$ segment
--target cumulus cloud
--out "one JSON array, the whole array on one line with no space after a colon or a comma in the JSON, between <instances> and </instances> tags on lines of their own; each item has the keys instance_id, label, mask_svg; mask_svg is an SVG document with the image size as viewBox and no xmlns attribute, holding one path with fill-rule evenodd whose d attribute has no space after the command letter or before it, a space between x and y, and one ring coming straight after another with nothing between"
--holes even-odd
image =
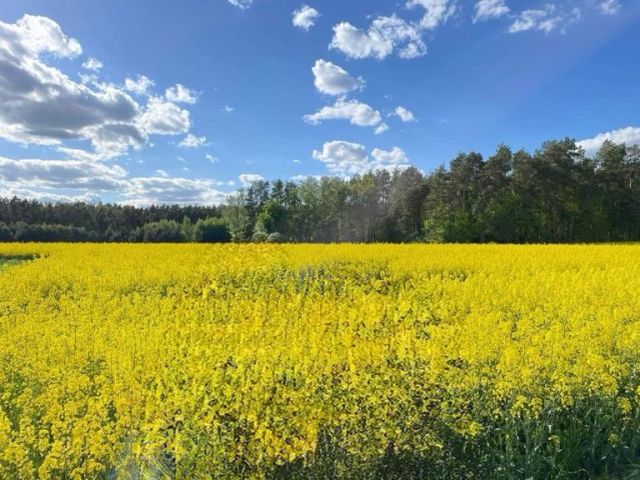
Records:
<instances>
[{"instance_id":1,"label":"cumulus cloud","mask_svg":"<svg viewBox=\"0 0 640 480\"><path fill-rule=\"evenodd\" d=\"M446 22L450 17L454 15L457 10L457 4L455 0L409 0L407 3L407 7L420 7L424 8L425 12L420 22L420 26L425 29L433 29Z\"/></svg>"},{"instance_id":2,"label":"cumulus cloud","mask_svg":"<svg viewBox=\"0 0 640 480\"><path fill-rule=\"evenodd\" d=\"M416 119L414 115L411 111L406 108L402 106L398 106L391 115L397 116L402 122L412 122L416 121Z\"/></svg>"},{"instance_id":3,"label":"cumulus cloud","mask_svg":"<svg viewBox=\"0 0 640 480\"><path fill-rule=\"evenodd\" d=\"M598 4L599 8L603 14L608 15L614 15L618 13L621 9L621 5L619 0L603 0Z\"/></svg>"},{"instance_id":4,"label":"cumulus cloud","mask_svg":"<svg viewBox=\"0 0 640 480\"><path fill-rule=\"evenodd\" d=\"M354 125L366 127L378 127L382 124L382 118L381 113L368 105L355 100L338 99L334 105L323 107L315 113L304 116L304 120L309 123L315 125L327 120L347 120Z\"/></svg>"},{"instance_id":5,"label":"cumulus cloud","mask_svg":"<svg viewBox=\"0 0 640 480\"><path fill-rule=\"evenodd\" d=\"M98 142L96 136L113 124L132 124L140 112L138 104L126 93L112 85L95 83L92 87L75 82L59 70L47 64L41 54L46 52L56 56L76 56L83 50L77 40L67 38L56 23L48 19L26 15L15 24L0 23L0 137L10 141L27 144L58 145L67 140L83 139Z\"/></svg>"},{"instance_id":6,"label":"cumulus cloud","mask_svg":"<svg viewBox=\"0 0 640 480\"><path fill-rule=\"evenodd\" d=\"M241 174L240 176L239 174L239 179L243 185L247 186L252 184L252 183L264 180L264 179L261 175L257 174Z\"/></svg>"},{"instance_id":7,"label":"cumulus cloud","mask_svg":"<svg viewBox=\"0 0 640 480\"><path fill-rule=\"evenodd\" d=\"M26 15L13 24L0 22L0 138L15 143L50 146L64 158L46 160L37 158L15 159L0 157L0 190L18 192L30 197L62 201L68 199L88 198L102 191L108 191L113 196L140 203L183 201L187 203L214 203L221 198L212 181L196 179L130 177L123 167L105 161L143 147L152 135L167 135L186 134L190 127L190 113L175 102L190 103L194 95L186 87L180 88L176 85L166 97L152 95L150 91L154 84L148 77L140 76L126 79L123 87L98 80L101 63L90 57L83 63L83 69L94 73L84 75L84 83L76 82L51 63L55 57L76 57L83 52L80 43L64 34L60 26L51 19ZM138 103L129 92L145 97L145 104ZM186 138L187 143L200 143L202 137ZM74 194L67 194L66 190L76 190Z\"/></svg>"},{"instance_id":8,"label":"cumulus cloud","mask_svg":"<svg viewBox=\"0 0 640 480\"><path fill-rule=\"evenodd\" d=\"M95 72L99 72L103 67L103 63L98 60L92 57L89 57L84 63L83 61L82 67L87 70Z\"/></svg>"},{"instance_id":9,"label":"cumulus cloud","mask_svg":"<svg viewBox=\"0 0 640 480\"><path fill-rule=\"evenodd\" d=\"M198 137L190 133L185 136L185 137L179 144L180 147L185 148L197 148L205 144L207 140L205 136Z\"/></svg>"},{"instance_id":10,"label":"cumulus cloud","mask_svg":"<svg viewBox=\"0 0 640 480\"><path fill-rule=\"evenodd\" d=\"M97 192L110 192L118 196L125 203L140 205L163 204L218 204L224 200L226 193L218 191L215 187L223 183L208 179L195 179L170 177L164 170L158 169L153 177L127 177L127 171L116 165L107 165L100 163L75 160L51 160L29 159L14 160L0 157L0 195L9 192L30 198L35 198L53 201L66 201L99 199ZM56 189L79 190L83 193L69 195L60 195Z\"/></svg>"},{"instance_id":11,"label":"cumulus cloud","mask_svg":"<svg viewBox=\"0 0 640 480\"><path fill-rule=\"evenodd\" d=\"M389 126L385 123L381 123L374 131L375 135L379 135L389 130Z\"/></svg>"},{"instance_id":12,"label":"cumulus cloud","mask_svg":"<svg viewBox=\"0 0 640 480\"><path fill-rule=\"evenodd\" d=\"M292 21L293 25L306 31L307 31L315 24L315 20L321 15L315 8L308 6L310 5L302 4L301 7L294 11L292 15Z\"/></svg>"},{"instance_id":13,"label":"cumulus cloud","mask_svg":"<svg viewBox=\"0 0 640 480\"><path fill-rule=\"evenodd\" d=\"M177 105L160 97L151 97L144 112L140 118L140 126L149 134L175 135L188 132L190 126L190 112L181 108Z\"/></svg>"},{"instance_id":14,"label":"cumulus cloud","mask_svg":"<svg viewBox=\"0 0 640 480\"><path fill-rule=\"evenodd\" d=\"M106 159L116 157L126 153L131 148L136 150L141 148L147 139L147 134L152 132L143 131L136 125L124 123L113 123L87 129L92 144L95 150L94 159Z\"/></svg>"},{"instance_id":15,"label":"cumulus cloud","mask_svg":"<svg viewBox=\"0 0 640 480\"><path fill-rule=\"evenodd\" d=\"M312 154L313 158L324 163L327 168L331 173L343 176L358 174L366 171L369 160L365 147L360 144L344 141L331 141L325 143L320 151L315 149Z\"/></svg>"},{"instance_id":16,"label":"cumulus cloud","mask_svg":"<svg viewBox=\"0 0 640 480\"><path fill-rule=\"evenodd\" d=\"M124 86L126 90L137 95L146 95L149 91L155 84L151 79L144 75L139 75L134 79L130 78L126 78Z\"/></svg>"},{"instance_id":17,"label":"cumulus cloud","mask_svg":"<svg viewBox=\"0 0 640 480\"><path fill-rule=\"evenodd\" d=\"M627 127L607 132L601 133L591 138L580 141L578 145L585 149L586 153L589 155L594 155L599 150L603 143L607 140L617 143L624 143L628 145L636 145L640 144L640 127L632 127Z\"/></svg>"},{"instance_id":18,"label":"cumulus cloud","mask_svg":"<svg viewBox=\"0 0 640 480\"><path fill-rule=\"evenodd\" d=\"M164 204L218 204L223 202L227 194L216 189L216 182L208 179L168 178L164 176L154 176L150 177L135 177L128 180L126 190L123 195L125 203L137 205Z\"/></svg>"},{"instance_id":19,"label":"cumulus cloud","mask_svg":"<svg viewBox=\"0 0 640 480\"><path fill-rule=\"evenodd\" d=\"M241 9L247 9L252 6L253 2L253 0L228 0L228 2L232 5Z\"/></svg>"},{"instance_id":20,"label":"cumulus cloud","mask_svg":"<svg viewBox=\"0 0 640 480\"><path fill-rule=\"evenodd\" d=\"M506 0L477 0L475 7L475 13L473 21L476 22L489 20L502 17L510 13L510 9L506 3Z\"/></svg>"},{"instance_id":21,"label":"cumulus cloud","mask_svg":"<svg viewBox=\"0 0 640 480\"><path fill-rule=\"evenodd\" d=\"M557 30L564 33L569 26L577 22L581 17L581 12L577 7L567 11L559 8L553 4L547 4L541 9L536 9L526 10L520 13L508 30L511 33L516 33L533 30L548 33Z\"/></svg>"},{"instance_id":22,"label":"cumulus cloud","mask_svg":"<svg viewBox=\"0 0 640 480\"><path fill-rule=\"evenodd\" d=\"M313 158L324 163L328 170L333 174L346 177L365 173L372 170L378 170L383 169L393 171L391 170L405 169L410 166L409 161L404 151L398 147L394 147L391 151L386 151L379 149L374 149L371 154L371 157L367 154L366 149L363 145L345 141L331 141L325 143L321 150L314 150L312 154Z\"/></svg>"},{"instance_id":23,"label":"cumulus cloud","mask_svg":"<svg viewBox=\"0 0 640 480\"><path fill-rule=\"evenodd\" d=\"M25 15L14 24L8 24L0 22L0 34L5 41L3 49L8 50L12 55L36 57L43 53L50 53L58 57L76 57L82 53L82 48L79 42L63 33L59 25L51 19L41 16Z\"/></svg>"},{"instance_id":24,"label":"cumulus cloud","mask_svg":"<svg viewBox=\"0 0 640 480\"><path fill-rule=\"evenodd\" d=\"M405 5L409 8L421 7L425 11L419 22L408 22L394 14L390 16L380 16L374 19L366 30L358 28L347 22L341 22L334 26L334 34L329 47L341 51L349 57L358 59L367 58L374 58L383 59L394 53L401 58L408 59L419 57L427 54L427 48L423 40L422 36L425 31L434 29L447 21L457 10L457 2L453 0L408 0Z\"/></svg>"},{"instance_id":25,"label":"cumulus cloud","mask_svg":"<svg viewBox=\"0 0 640 480\"><path fill-rule=\"evenodd\" d=\"M11 159L0 156L0 180L24 187L53 187L67 189L113 190L122 187L127 173L124 169L116 165L107 165L91 161L71 160Z\"/></svg>"},{"instance_id":26,"label":"cumulus cloud","mask_svg":"<svg viewBox=\"0 0 640 480\"><path fill-rule=\"evenodd\" d=\"M321 92L330 95L343 95L354 90L362 88L365 83L361 77L357 78L353 77L345 70L341 67L323 59L318 59L312 68L314 79L314 86Z\"/></svg>"},{"instance_id":27,"label":"cumulus cloud","mask_svg":"<svg viewBox=\"0 0 640 480\"><path fill-rule=\"evenodd\" d=\"M76 194L67 195L53 192L49 190L42 190L25 188L13 185L4 185L0 182L0 197L7 198L17 197L27 199L36 200L40 202L53 204L60 203L78 202L89 203L97 203L101 201L100 195L93 192L86 192L75 195Z\"/></svg>"},{"instance_id":28,"label":"cumulus cloud","mask_svg":"<svg viewBox=\"0 0 640 480\"><path fill-rule=\"evenodd\" d=\"M399 56L406 59L418 57L426 54L427 49L422 39L420 28L415 26L392 14L392 17L379 17L374 20L367 30L362 30L346 22L341 22L334 27L334 34L329 48L339 50L349 57L357 59L368 58L383 59L395 52Z\"/></svg>"},{"instance_id":29,"label":"cumulus cloud","mask_svg":"<svg viewBox=\"0 0 640 480\"><path fill-rule=\"evenodd\" d=\"M392 169L405 169L410 167L409 160L407 157L405 152L399 147L394 147L389 151L385 151L377 148L373 150L371 154L373 159L373 169L390 167Z\"/></svg>"},{"instance_id":30,"label":"cumulus cloud","mask_svg":"<svg viewBox=\"0 0 640 480\"><path fill-rule=\"evenodd\" d=\"M171 102L178 103L195 104L197 100L197 95L193 91L181 84L176 84L175 86L168 88L165 92L165 98Z\"/></svg>"}]
</instances>

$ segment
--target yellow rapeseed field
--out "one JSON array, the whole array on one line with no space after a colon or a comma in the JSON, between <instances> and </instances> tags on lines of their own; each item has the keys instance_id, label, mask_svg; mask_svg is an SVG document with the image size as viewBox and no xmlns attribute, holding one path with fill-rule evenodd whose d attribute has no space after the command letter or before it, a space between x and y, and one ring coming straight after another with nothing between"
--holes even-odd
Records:
<instances>
[{"instance_id":1,"label":"yellow rapeseed field","mask_svg":"<svg viewBox=\"0 0 640 480\"><path fill-rule=\"evenodd\" d=\"M231 478L588 478L615 473L638 461L640 436L640 246L252 245L114 245L0 244L0 256L37 255L35 259L0 269L0 479Z\"/></svg>"}]
</instances>

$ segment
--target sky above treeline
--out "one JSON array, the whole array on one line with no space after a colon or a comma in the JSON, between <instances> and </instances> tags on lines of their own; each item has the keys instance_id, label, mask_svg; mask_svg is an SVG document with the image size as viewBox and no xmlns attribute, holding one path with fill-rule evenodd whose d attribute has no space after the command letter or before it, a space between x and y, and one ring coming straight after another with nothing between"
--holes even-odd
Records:
<instances>
[{"instance_id":1,"label":"sky above treeline","mask_svg":"<svg viewBox=\"0 0 640 480\"><path fill-rule=\"evenodd\" d=\"M123 0L0 0L0 196L18 196L51 201L83 200L147 205L153 203L209 204L222 202L225 195L259 178L301 179L307 176L337 175L345 178L373 169L400 169L412 165L428 173L460 152L474 150L489 156L499 143L532 151L545 140L572 137L593 153L605 138L632 144L640 143L640 3L636 0L309 0L305 2L285 0L157 0L150 2Z\"/></svg>"}]
</instances>

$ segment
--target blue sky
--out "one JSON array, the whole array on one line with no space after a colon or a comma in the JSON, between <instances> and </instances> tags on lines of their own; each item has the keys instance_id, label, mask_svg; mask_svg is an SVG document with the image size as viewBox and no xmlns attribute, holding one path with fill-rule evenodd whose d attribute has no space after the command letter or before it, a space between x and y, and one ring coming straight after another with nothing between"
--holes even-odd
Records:
<instances>
[{"instance_id":1,"label":"blue sky","mask_svg":"<svg viewBox=\"0 0 640 480\"><path fill-rule=\"evenodd\" d=\"M544 140L569 136L581 141L590 153L606 138L640 144L640 62L640 2L629 0L476 0L358 0L342 1L236 0L136 1L4 0L0 13L0 193L52 200L100 200L138 204L161 203L214 203L252 178L299 178L306 175L352 175L373 168L403 168L410 164L427 171L449 161L458 151L476 150L488 156L500 142L516 148L534 149Z\"/></svg>"}]
</instances>

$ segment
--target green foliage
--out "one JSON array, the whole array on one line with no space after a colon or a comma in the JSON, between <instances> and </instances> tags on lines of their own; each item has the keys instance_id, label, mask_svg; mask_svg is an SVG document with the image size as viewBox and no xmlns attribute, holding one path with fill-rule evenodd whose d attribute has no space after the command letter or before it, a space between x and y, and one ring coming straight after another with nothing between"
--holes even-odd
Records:
<instances>
[{"instance_id":1,"label":"green foliage","mask_svg":"<svg viewBox=\"0 0 640 480\"><path fill-rule=\"evenodd\" d=\"M18 222L13 229L13 240L23 242L85 242L95 240L95 234L88 232L83 227L77 227L60 225L40 224L29 224L22 222ZM8 230L5 230L1 235L5 236Z\"/></svg>"},{"instance_id":2,"label":"green foliage","mask_svg":"<svg viewBox=\"0 0 640 480\"><path fill-rule=\"evenodd\" d=\"M238 193L229 197L227 203L224 207L222 214L222 218L226 221L233 242L245 242L251 237L247 235L251 226L249 216L245 207L245 196L243 191L239 191Z\"/></svg>"},{"instance_id":3,"label":"green foliage","mask_svg":"<svg viewBox=\"0 0 640 480\"><path fill-rule=\"evenodd\" d=\"M199 220L196 223L193 229L193 241L205 243L225 243L231 241L231 235L228 224L225 220L217 218L208 218Z\"/></svg>"},{"instance_id":4,"label":"green foliage","mask_svg":"<svg viewBox=\"0 0 640 480\"><path fill-rule=\"evenodd\" d=\"M10 199L0 197L0 241L94 241L109 242L142 241L138 234L144 225L165 220L193 223L200 219L221 216L220 208L215 206L203 206L155 205L143 208L127 205L105 204L89 204L80 202L51 204L14 197ZM17 230L20 238L14 237ZM187 231L184 238L188 238ZM2 228L3 223L7 229Z\"/></svg>"},{"instance_id":5,"label":"green foliage","mask_svg":"<svg viewBox=\"0 0 640 480\"><path fill-rule=\"evenodd\" d=\"M188 241L194 241L194 234L195 226L188 217L184 217L182 221L180 229L181 231L181 236L183 240Z\"/></svg>"},{"instance_id":6,"label":"green foliage","mask_svg":"<svg viewBox=\"0 0 640 480\"><path fill-rule=\"evenodd\" d=\"M12 230L5 224L4 223L0 223L0 242L6 242L11 241L15 238L14 237Z\"/></svg>"},{"instance_id":7,"label":"green foliage","mask_svg":"<svg viewBox=\"0 0 640 480\"><path fill-rule=\"evenodd\" d=\"M269 235L261 219L259 219L256 224L252 238L253 241L257 243L265 243L268 239Z\"/></svg>"},{"instance_id":8,"label":"green foliage","mask_svg":"<svg viewBox=\"0 0 640 480\"><path fill-rule=\"evenodd\" d=\"M181 226L178 222L170 220L160 220L162 221L149 223L140 228L136 236L142 241L146 243L163 243L168 242L175 243L185 241L181 230Z\"/></svg>"}]
</instances>

